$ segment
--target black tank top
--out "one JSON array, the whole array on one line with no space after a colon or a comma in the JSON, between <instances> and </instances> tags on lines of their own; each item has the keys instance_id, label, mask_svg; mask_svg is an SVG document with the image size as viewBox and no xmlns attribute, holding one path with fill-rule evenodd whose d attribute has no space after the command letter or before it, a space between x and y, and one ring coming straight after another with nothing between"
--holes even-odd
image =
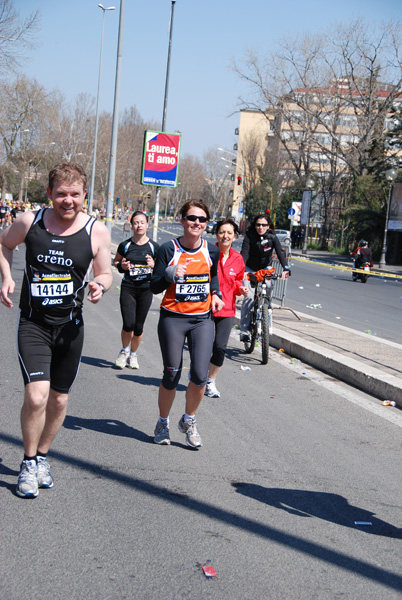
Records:
<instances>
[{"instance_id":1,"label":"black tank top","mask_svg":"<svg viewBox=\"0 0 402 600\"><path fill-rule=\"evenodd\" d=\"M51 325L60 325L74 319L81 318L81 313L85 287L87 283L87 274L91 266L93 255L91 245L91 232L95 219L90 217L84 227L72 235L62 236L54 235L46 230L43 218L45 209L41 209L37 214L25 238L26 250L26 265L20 300L20 307L22 315L29 319L42 322Z\"/></svg>"}]
</instances>

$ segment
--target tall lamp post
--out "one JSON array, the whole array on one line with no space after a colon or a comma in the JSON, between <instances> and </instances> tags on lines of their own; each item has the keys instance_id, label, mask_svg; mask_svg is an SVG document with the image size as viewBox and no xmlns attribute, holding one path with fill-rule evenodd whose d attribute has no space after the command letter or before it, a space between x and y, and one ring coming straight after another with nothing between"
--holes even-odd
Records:
<instances>
[{"instance_id":1,"label":"tall lamp post","mask_svg":"<svg viewBox=\"0 0 402 600\"><path fill-rule=\"evenodd\" d=\"M216 148L220 151L226 153L235 157L236 159L236 166L239 167L242 171L241 186L240 195L240 199L239 212L241 215L241 211L243 208L243 188L245 173L245 168L243 159L239 156L239 155L227 150L225 150L221 148ZM229 161L223 157L222 156L221 159L229 162L231 161ZM241 164L238 164L239 159L241 162ZM240 219L241 221L241 216Z\"/></svg>"},{"instance_id":2,"label":"tall lamp post","mask_svg":"<svg viewBox=\"0 0 402 600\"><path fill-rule=\"evenodd\" d=\"M269 215L272 221L273 198L273 192L272 187L268 184L266 184L266 189L270 194L270 215Z\"/></svg>"},{"instance_id":3,"label":"tall lamp post","mask_svg":"<svg viewBox=\"0 0 402 600\"><path fill-rule=\"evenodd\" d=\"M114 102L112 122L112 127L111 144L109 164L108 183L106 206L106 213L107 225L110 231L112 227L112 219L114 199L115 178L117 145L119 117L119 107L120 87L121 71L122 55L123 39L124 17L125 0L120 0L120 7L119 26L117 52L116 67L115 83Z\"/></svg>"},{"instance_id":4,"label":"tall lamp post","mask_svg":"<svg viewBox=\"0 0 402 600\"><path fill-rule=\"evenodd\" d=\"M308 205L307 220L305 234L302 251L302 254L307 254L307 248L309 232L310 221L311 207L311 200L312 198L311 191L314 187L314 180L310 177L308 177L306 181L306 189L309 193Z\"/></svg>"},{"instance_id":5,"label":"tall lamp post","mask_svg":"<svg viewBox=\"0 0 402 600\"><path fill-rule=\"evenodd\" d=\"M387 236L388 230L389 213L391 196L392 192L393 183L397 177L397 173L395 169L391 168L385 172L385 177L389 184L389 189L387 202L386 215L386 219L384 233L382 249L379 265L380 269L385 267L386 263Z\"/></svg>"},{"instance_id":6,"label":"tall lamp post","mask_svg":"<svg viewBox=\"0 0 402 600\"><path fill-rule=\"evenodd\" d=\"M105 12L111 10L115 10L115 6L104 8L102 4L98 4L98 6L102 11L102 23L101 38L100 55L99 66L98 85L97 96L96 109L95 128L94 139L93 158L91 178L91 183L89 196L88 203L88 213L91 214L93 209L93 202L95 179L96 162L97 142L98 133L99 115L99 108L100 90L101 80L102 62L103 48L104 30Z\"/></svg>"}]
</instances>

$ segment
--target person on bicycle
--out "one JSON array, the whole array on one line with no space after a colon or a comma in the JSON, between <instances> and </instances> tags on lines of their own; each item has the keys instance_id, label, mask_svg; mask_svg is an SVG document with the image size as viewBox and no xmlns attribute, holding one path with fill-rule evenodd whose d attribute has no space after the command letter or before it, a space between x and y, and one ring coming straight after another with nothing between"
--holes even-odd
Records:
<instances>
[{"instance_id":1,"label":"person on bicycle","mask_svg":"<svg viewBox=\"0 0 402 600\"><path fill-rule=\"evenodd\" d=\"M234 323L236 312L236 295L248 296L248 288L243 285L243 278L245 270L244 262L240 253L232 249L232 244L239 232L238 226L232 218L228 217L218 222L216 228L217 245L220 251L220 256L218 266L218 275L219 283L225 305L219 312L214 312L215 335L206 388L205 395L211 398L220 398L220 393L216 387L216 378L223 364L230 333Z\"/></svg>"},{"instance_id":2,"label":"person on bicycle","mask_svg":"<svg viewBox=\"0 0 402 600\"><path fill-rule=\"evenodd\" d=\"M361 240L358 247L352 252L349 254L353 257L355 257L354 262L354 268L359 268L365 263L369 263L371 268L372 266L373 268L372 252L369 246L367 241Z\"/></svg>"},{"instance_id":3,"label":"person on bicycle","mask_svg":"<svg viewBox=\"0 0 402 600\"><path fill-rule=\"evenodd\" d=\"M290 270L279 240L275 234L273 223L267 214L258 214L254 219L251 226L248 228L243 241L241 252L246 268L246 274L255 272L262 269L267 269L272 263L272 257L274 249L283 268L281 279L287 278L290 274ZM250 286L250 283L246 277L243 283L249 288L249 294L243 301L241 312L241 324L240 341L246 341L250 338L249 329L251 316L250 312L254 301L254 293L255 289Z\"/></svg>"}]
</instances>

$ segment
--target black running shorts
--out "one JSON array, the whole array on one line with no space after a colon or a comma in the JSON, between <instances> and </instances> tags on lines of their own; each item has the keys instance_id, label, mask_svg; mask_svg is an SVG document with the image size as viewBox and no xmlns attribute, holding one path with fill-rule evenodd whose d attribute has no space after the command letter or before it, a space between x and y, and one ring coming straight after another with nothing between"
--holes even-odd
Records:
<instances>
[{"instance_id":1,"label":"black running shorts","mask_svg":"<svg viewBox=\"0 0 402 600\"><path fill-rule=\"evenodd\" d=\"M35 381L50 381L50 387L58 393L69 393L78 372L84 338L84 325L81 317L62 325L53 326L31 321L21 315L18 330L18 354L22 373L25 385Z\"/></svg>"}]
</instances>

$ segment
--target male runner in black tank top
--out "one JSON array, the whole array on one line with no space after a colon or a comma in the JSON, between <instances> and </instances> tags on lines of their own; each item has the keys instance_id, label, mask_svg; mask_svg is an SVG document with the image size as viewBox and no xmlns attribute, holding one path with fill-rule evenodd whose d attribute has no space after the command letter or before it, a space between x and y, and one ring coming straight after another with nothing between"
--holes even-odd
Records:
<instances>
[{"instance_id":1,"label":"male runner in black tank top","mask_svg":"<svg viewBox=\"0 0 402 600\"><path fill-rule=\"evenodd\" d=\"M38 497L39 487L54 487L46 456L52 442L63 422L66 412L69 392L78 370L83 342L83 325L81 313L87 274L92 264L94 278L88 284L89 291L88 300L96 304L112 283L110 256L110 235L106 227L82 212L86 189L86 175L79 165L60 164L50 172L47 193L53 205L50 209L22 213L0 237L0 271L2 278L1 301L7 308L13 308L11 297L15 287L11 272L13 250L20 244L26 243L26 267L20 302L21 311L18 334L18 352L25 385L24 401L21 412L21 423L24 446L24 455L16 491L18 496L26 498Z\"/></svg>"}]
</instances>

